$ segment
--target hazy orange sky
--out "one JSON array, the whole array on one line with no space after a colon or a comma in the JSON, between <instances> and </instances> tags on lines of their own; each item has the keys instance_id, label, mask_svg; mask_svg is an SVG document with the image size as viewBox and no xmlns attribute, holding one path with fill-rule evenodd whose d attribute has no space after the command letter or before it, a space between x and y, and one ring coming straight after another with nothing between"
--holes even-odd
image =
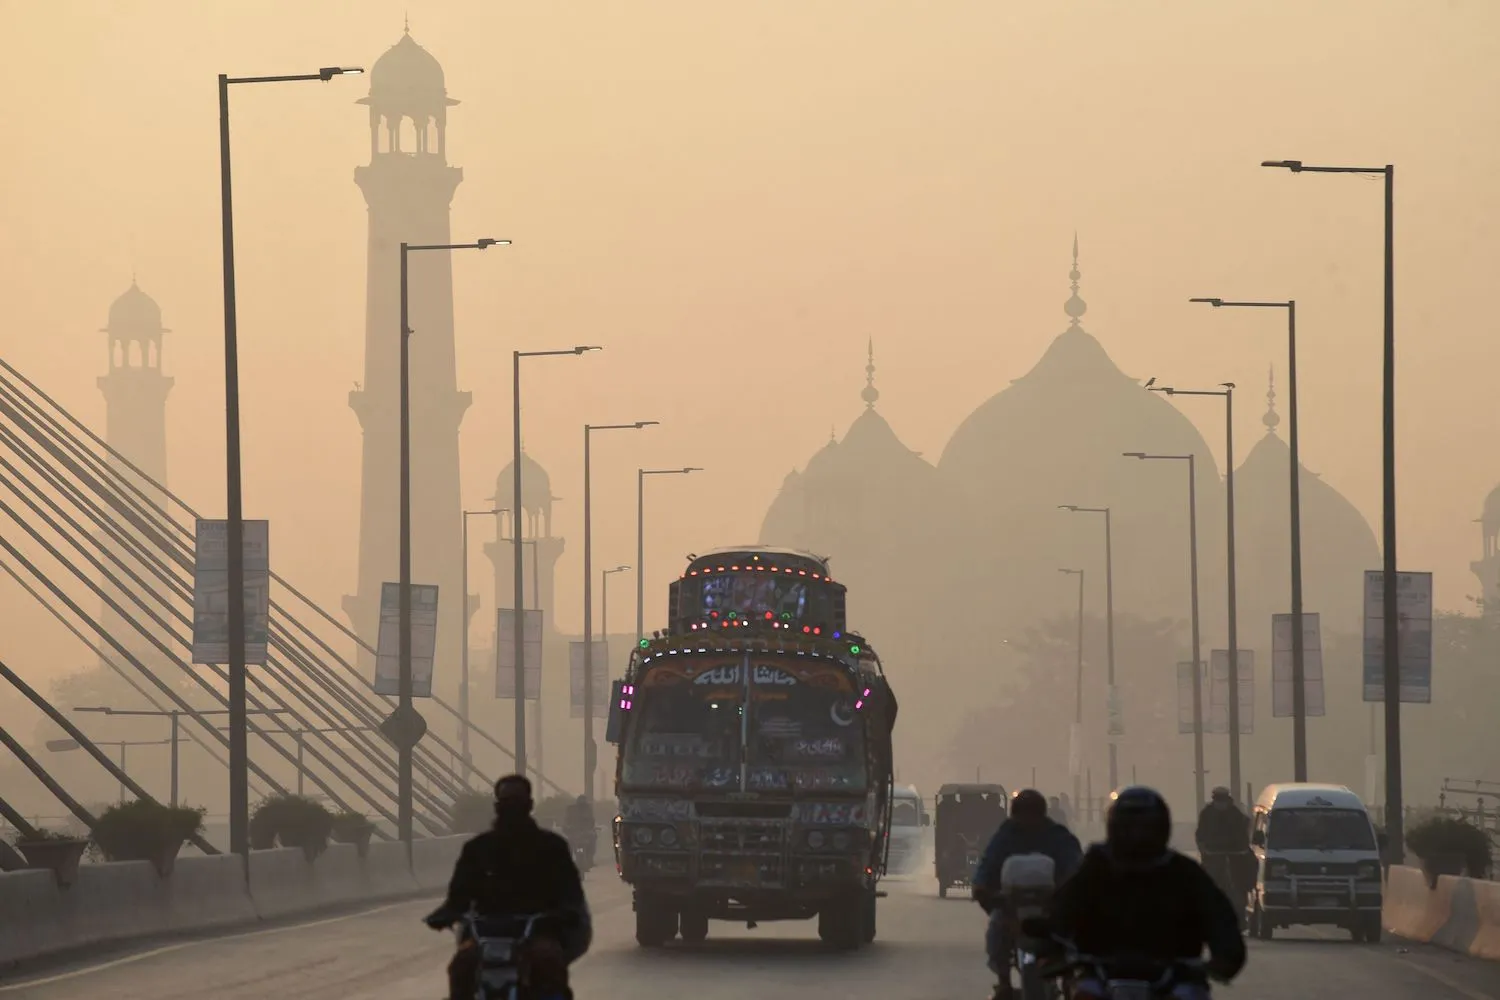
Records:
<instances>
[{"instance_id":1,"label":"hazy orange sky","mask_svg":"<svg viewBox=\"0 0 1500 1000\"><path fill-rule=\"evenodd\" d=\"M210 517L223 513L222 335L215 75L303 72L331 63L371 65L399 36L408 10L413 36L447 68L450 161L466 171L452 208L454 238L513 238L505 251L454 257L460 387L475 393L461 438L465 503L481 507L510 451L509 351L600 342L605 352L526 370L526 441L562 498L553 521L571 543L559 572L562 626L578 627L582 423L661 419L660 429L601 440L596 451L596 562L633 562L636 465L705 465L705 475L651 484L648 599L659 603L685 552L752 539L783 476L859 413L866 338L874 338L882 410L908 445L935 461L961 418L1026 370L1063 326L1071 239L1079 232L1087 326L1127 372L1185 386L1237 381L1242 455L1259 435L1267 365L1284 368L1284 329L1272 314L1199 312L1188 295L1299 299L1303 460L1380 524L1381 193L1378 181L1263 171L1262 158L1397 165L1397 303L1401 565L1435 572L1439 606L1468 607L1482 500L1500 477L1490 270L1500 255L1496 98L1500 93L1500 6L1481 0L1272 2L937 0L644 0L569 3L405 0L11 0L0 5L11 41L0 75L10 108L0 176L0 266L7 277L0 353L101 429L106 310L135 274L165 313L172 486ZM332 610L355 585L361 439L345 396L364 369L365 208L352 169L369 158L364 79L237 90L233 110L247 516L270 518L274 564ZM21 647L63 666L91 657L50 631ZM1222 421L1207 403L1184 408L1218 447ZM491 575L475 540L471 570L489 608ZM617 624L630 620L631 584L617 582ZM11 622L25 600L5 584L0 611Z\"/></svg>"}]
</instances>

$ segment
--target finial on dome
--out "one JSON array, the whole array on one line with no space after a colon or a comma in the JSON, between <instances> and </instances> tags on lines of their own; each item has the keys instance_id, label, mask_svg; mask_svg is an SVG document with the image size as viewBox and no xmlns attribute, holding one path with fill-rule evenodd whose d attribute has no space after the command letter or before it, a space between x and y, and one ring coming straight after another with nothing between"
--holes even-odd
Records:
<instances>
[{"instance_id":1,"label":"finial on dome","mask_svg":"<svg viewBox=\"0 0 1500 1000\"><path fill-rule=\"evenodd\" d=\"M1071 295L1065 303L1064 311L1070 318L1070 328L1080 328L1080 318L1086 313L1087 304L1078 294L1081 275L1078 266L1078 238L1075 230L1073 245L1073 264L1069 274L1071 285Z\"/></svg>"},{"instance_id":2,"label":"finial on dome","mask_svg":"<svg viewBox=\"0 0 1500 1000\"><path fill-rule=\"evenodd\" d=\"M861 393L861 397L869 409L873 408L880 395L879 390L874 387L874 374L876 370L873 360L873 338L871 337L868 343L868 357L866 369L867 377L867 384Z\"/></svg>"},{"instance_id":3,"label":"finial on dome","mask_svg":"<svg viewBox=\"0 0 1500 1000\"><path fill-rule=\"evenodd\" d=\"M409 35L409 11L404 11L404 34Z\"/></svg>"},{"instance_id":4,"label":"finial on dome","mask_svg":"<svg viewBox=\"0 0 1500 1000\"><path fill-rule=\"evenodd\" d=\"M1276 393L1274 386L1274 365L1271 365L1269 375L1268 388L1266 396L1268 409L1262 420L1268 434L1274 433L1281 419L1275 408Z\"/></svg>"}]
</instances>

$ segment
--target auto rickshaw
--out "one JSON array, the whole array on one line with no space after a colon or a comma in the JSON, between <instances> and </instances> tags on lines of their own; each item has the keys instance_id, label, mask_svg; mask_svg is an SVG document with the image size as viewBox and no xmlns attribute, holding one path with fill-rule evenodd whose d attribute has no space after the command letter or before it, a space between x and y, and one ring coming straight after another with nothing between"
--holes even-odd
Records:
<instances>
[{"instance_id":1,"label":"auto rickshaw","mask_svg":"<svg viewBox=\"0 0 1500 1000\"><path fill-rule=\"evenodd\" d=\"M934 857L939 896L945 899L950 888L969 888L987 842L1008 815L1009 796L1005 788L997 784L977 784L944 784L936 793L934 811Z\"/></svg>"}]
</instances>

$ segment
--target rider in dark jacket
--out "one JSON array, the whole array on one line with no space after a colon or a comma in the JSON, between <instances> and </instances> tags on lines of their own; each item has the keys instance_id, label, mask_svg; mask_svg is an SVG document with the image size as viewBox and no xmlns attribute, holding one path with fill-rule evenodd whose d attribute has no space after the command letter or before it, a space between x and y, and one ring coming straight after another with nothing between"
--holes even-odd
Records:
<instances>
[{"instance_id":1,"label":"rider in dark jacket","mask_svg":"<svg viewBox=\"0 0 1500 1000\"><path fill-rule=\"evenodd\" d=\"M1056 893L1049 922L1053 932L1074 942L1080 952L1099 956L1140 955L1163 963L1200 958L1206 944L1211 956L1206 968L1211 976L1228 982L1246 962L1246 949L1234 907L1197 862L1168 848L1171 823L1168 806L1158 793L1142 787L1122 789L1109 810L1107 843L1091 848L1077 872ZM1207 997L1206 985L1184 984L1175 995L1184 998ZM1080 982L1078 997L1105 996L1102 983Z\"/></svg>"},{"instance_id":2,"label":"rider in dark jacket","mask_svg":"<svg viewBox=\"0 0 1500 1000\"><path fill-rule=\"evenodd\" d=\"M541 998L568 997L567 965L585 954L591 942L591 917L568 842L553 832L540 829L531 815L533 805L530 782L519 774L501 778L495 785L495 821L492 829L469 840L462 848L443 904L425 919L433 929L448 929L472 908L483 916L526 916L545 913L554 918L537 936L522 960L535 994ZM449 966L451 1000L467 1000L474 995L479 956L473 941L465 940Z\"/></svg>"},{"instance_id":3,"label":"rider in dark jacket","mask_svg":"<svg viewBox=\"0 0 1500 1000\"><path fill-rule=\"evenodd\" d=\"M975 872L973 883L973 896L990 917L985 939L989 968L999 977L994 996L998 998L1011 995L1010 960L1013 944L1004 911L1000 909L1001 875L1006 860L1015 855L1041 854L1053 859L1055 880L1060 883L1078 867L1083 853L1078 840L1067 828L1049 818L1047 801L1038 791L1028 789L1017 793L1011 805L1010 815L993 835Z\"/></svg>"},{"instance_id":4,"label":"rider in dark jacket","mask_svg":"<svg viewBox=\"0 0 1500 1000\"><path fill-rule=\"evenodd\" d=\"M1239 854L1249 851L1249 820L1236 804L1227 788L1220 787L1213 790L1212 798L1199 815L1195 839L1200 853L1212 853Z\"/></svg>"}]
</instances>

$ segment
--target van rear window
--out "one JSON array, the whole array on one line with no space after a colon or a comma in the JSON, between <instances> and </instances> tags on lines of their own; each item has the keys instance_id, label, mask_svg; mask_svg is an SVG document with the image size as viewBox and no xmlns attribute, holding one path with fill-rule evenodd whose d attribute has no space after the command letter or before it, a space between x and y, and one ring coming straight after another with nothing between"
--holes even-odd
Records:
<instances>
[{"instance_id":1,"label":"van rear window","mask_svg":"<svg viewBox=\"0 0 1500 1000\"><path fill-rule=\"evenodd\" d=\"M1374 851L1377 847L1368 814L1362 810L1319 808L1293 808L1271 810L1266 845L1271 850L1362 850Z\"/></svg>"}]
</instances>

